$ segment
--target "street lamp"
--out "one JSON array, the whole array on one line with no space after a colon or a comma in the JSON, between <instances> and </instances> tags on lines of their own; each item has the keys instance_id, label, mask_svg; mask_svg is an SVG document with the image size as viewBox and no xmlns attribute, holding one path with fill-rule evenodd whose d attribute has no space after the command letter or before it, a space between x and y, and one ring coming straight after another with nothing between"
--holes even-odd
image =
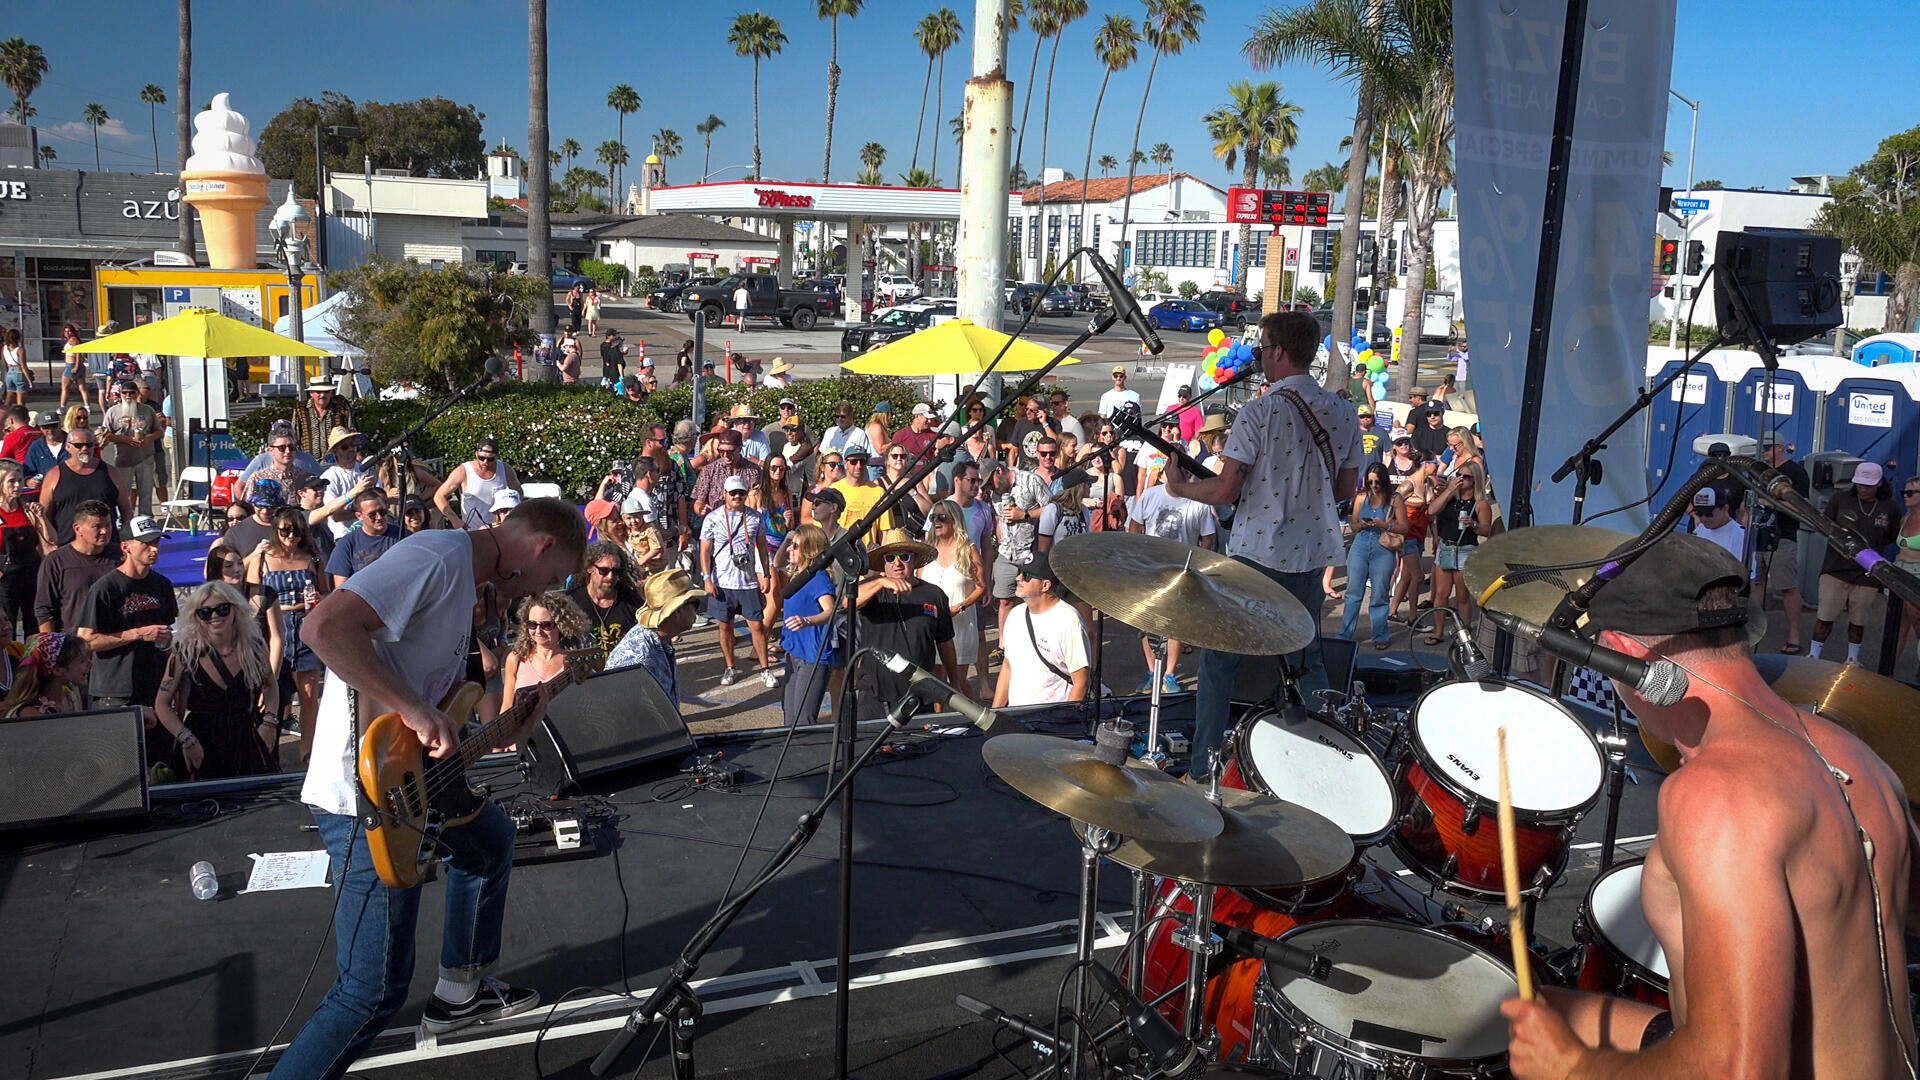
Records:
<instances>
[{"instance_id":1,"label":"street lamp","mask_svg":"<svg viewBox=\"0 0 1920 1080\"><path fill-rule=\"evenodd\" d=\"M290 297L290 326L294 339L304 342L304 329L300 290L302 272L306 251L306 238L297 234L298 227L311 221L310 214L296 201L294 192L290 185L285 202L276 209L269 223L269 229L288 281Z\"/></svg>"},{"instance_id":2,"label":"street lamp","mask_svg":"<svg viewBox=\"0 0 1920 1080\"><path fill-rule=\"evenodd\" d=\"M1686 183L1687 196L1690 200L1694 197L1693 188L1694 155L1700 102L1681 95L1670 88L1669 94L1689 107L1692 113ZM1687 282L1684 260L1675 290L1674 304L1670 321L1670 348L1677 348L1679 339L1679 322L1687 290ZM1691 225L1694 214L1690 213L1683 218L1683 235L1680 251L1683 260L1689 247Z\"/></svg>"},{"instance_id":3,"label":"street lamp","mask_svg":"<svg viewBox=\"0 0 1920 1080\"><path fill-rule=\"evenodd\" d=\"M718 176L722 173L738 169L753 169L752 163L743 163L745 164L732 165L726 166L708 173L703 173L701 182L705 183L712 177Z\"/></svg>"},{"instance_id":4,"label":"street lamp","mask_svg":"<svg viewBox=\"0 0 1920 1080\"><path fill-rule=\"evenodd\" d=\"M327 251L325 230L327 173L324 165L323 148L323 135L351 138L358 138L361 132L357 127L342 125L314 125L314 139L317 222L315 232L315 261L323 272L327 265Z\"/></svg>"}]
</instances>

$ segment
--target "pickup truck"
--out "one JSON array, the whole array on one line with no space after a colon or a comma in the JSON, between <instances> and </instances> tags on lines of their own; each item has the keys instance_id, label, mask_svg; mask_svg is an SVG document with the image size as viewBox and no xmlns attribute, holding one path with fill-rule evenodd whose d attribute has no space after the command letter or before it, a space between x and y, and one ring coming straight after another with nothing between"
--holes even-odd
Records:
<instances>
[{"instance_id":1,"label":"pickup truck","mask_svg":"<svg viewBox=\"0 0 1920 1080\"><path fill-rule=\"evenodd\" d=\"M820 319L833 317L834 305L831 294L809 289L780 289L776 276L761 274L727 276L711 285L689 287L679 297L680 310L694 320L704 319L708 328L719 328L736 313L733 297L737 288L744 282L749 292L748 317L756 319L778 319L783 326L802 331L811 330Z\"/></svg>"},{"instance_id":2,"label":"pickup truck","mask_svg":"<svg viewBox=\"0 0 1920 1080\"><path fill-rule=\"evenodd\" d=\"M1203 305L1221 315L1223 322L1233 326L1243 326L1258 312L1258 308L1246 295L1237 292L1216 290L1200 293L1195 299Z\"/></svg>"}]
</instances>

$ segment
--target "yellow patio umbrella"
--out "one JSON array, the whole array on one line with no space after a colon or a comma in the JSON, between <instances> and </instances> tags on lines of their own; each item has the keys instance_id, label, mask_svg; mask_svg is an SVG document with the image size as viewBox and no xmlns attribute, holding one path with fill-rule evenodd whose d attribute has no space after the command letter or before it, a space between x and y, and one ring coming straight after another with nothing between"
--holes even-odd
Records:
<instances>
[{"instance_id":1,"label":"yellow patio umbrella","mask_svg":"<svg viewBox=\"0 0 1920 1080\"><path fill-rule=\"evenodd\" d=\"M83 343L65 351L88 353L146 353L192 357L223 358L262 356L328 357L333 353L204 308L188 308L170 317Z\"/></svg>"},{"instance_id":2,"label":"yellow patio umbrella","mask_svg":"<svg viewBox=\"0 0 1920 1080\"><path fill-rule=\"evenodd\" d=\"M843 363L842 368L854 374L908 376L982 373L1011 336L976 324L968 319L954 318L880 346L864 356ZM1056 349L1023 339L1013 341L996 370L1021 371L1038 369L1051 360ZM1062 364L1079 363L1069 356Z\"/></svg>"}]
</instances>

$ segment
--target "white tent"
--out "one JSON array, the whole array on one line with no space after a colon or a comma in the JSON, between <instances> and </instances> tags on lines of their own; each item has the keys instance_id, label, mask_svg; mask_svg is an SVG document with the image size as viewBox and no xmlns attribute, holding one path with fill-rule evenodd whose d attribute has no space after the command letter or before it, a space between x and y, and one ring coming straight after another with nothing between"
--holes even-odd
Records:
<instances>
[{"instance_id":1,"label":"white tent","mask_svg":"<svg viewBox=\"0 0 1920 1080\"><path fill-rule=\"evenodd\" d=\"M340 339L337 335L338 328L339 306L348 296L342 291L303 311L303 338L307 343L327 350L343 358L359 359L364 357L363 350ZM276 319L273 329L276 333L292 336L291 314Z\"/></svg>"}]
</instances>

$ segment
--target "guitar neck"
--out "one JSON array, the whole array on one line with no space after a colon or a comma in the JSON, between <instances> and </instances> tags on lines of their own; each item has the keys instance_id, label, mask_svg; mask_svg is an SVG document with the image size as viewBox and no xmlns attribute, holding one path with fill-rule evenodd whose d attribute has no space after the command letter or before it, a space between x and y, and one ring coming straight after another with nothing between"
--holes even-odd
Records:
<instances>
[{"instance_id":1,"label":"guitar neck","mask_svg":"<svg viewBox=\"0 0 1920 1080\"><path fill-rule=\"evenodd\" d=\"M436 770L462 772L501 741L509 733L514 731L526 720L537 699L532 697L512 703L501 711L494 720L482 726L462 741L452 755L431 767ZM555 693L584 679L592 673L590 669L570 664L563 671L544 684Z\"/></svg>"}]
</instances>

